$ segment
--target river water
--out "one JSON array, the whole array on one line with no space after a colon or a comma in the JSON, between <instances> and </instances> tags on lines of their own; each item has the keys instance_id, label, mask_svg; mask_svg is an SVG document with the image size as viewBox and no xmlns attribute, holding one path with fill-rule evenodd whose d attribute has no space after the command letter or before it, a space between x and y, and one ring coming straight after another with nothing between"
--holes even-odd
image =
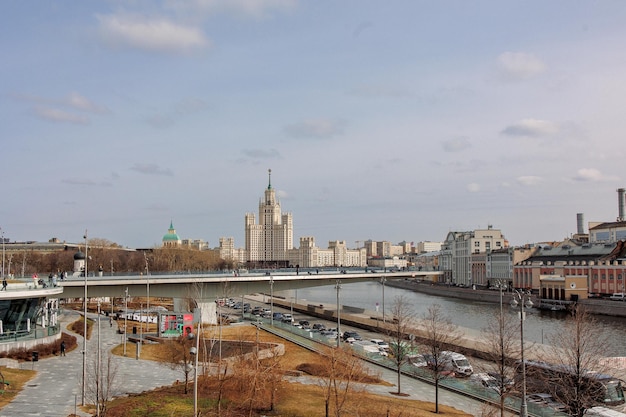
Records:
<instances>
[{"instance_id":1,"label":"river water","mask_svg":"<svg viewBox=\"0 0 626 417\"><path fill-rule=\"evenodd\" d=\"M339 301L341 305L363 308L382 315L383 308L388 315L396 297L402 296L412 305L413 311L421 318L433 304L439 304L447 316L466 333L478 338L490 320L498 315L500 310L499 304L486 303L435 296L388 286L384 286L384 303L383 299L383 286L377 282L341 284ZM524 326L524 341L549 344L554 334L563 331L563 323L567 316L564 312L540 310L534 308L527 310ZM626 318L602 316L593 316L601 330L607 337L609 341L606 351L601 353L605 356L626 356ZM318 304L325 303L336 305L337 300L337 291L334 285L295 290L283 291L279 294L294 302ZM505 315L510 315L511 320L519 320L519 308L513 308L505 303L502 308Z\"/></svg>"}]
</instances>

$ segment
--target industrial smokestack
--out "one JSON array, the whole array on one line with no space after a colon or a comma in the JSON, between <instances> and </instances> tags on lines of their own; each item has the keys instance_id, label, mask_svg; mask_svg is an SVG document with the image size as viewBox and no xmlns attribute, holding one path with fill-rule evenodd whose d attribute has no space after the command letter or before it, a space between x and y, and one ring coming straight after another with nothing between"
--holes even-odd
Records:
<instances>
[{"instance_id":1,"label":"industrial smokestack","mask_svg":"<svg viewBox=\"0 0 626 417\"><path fill-rule=\"evenodd\" d=\"M581 235L584 234L584 217L583 213L577 213L577 234Z\"/></svg>"},{"instance_id":2,"label":"industrial smokestack","mask_svg":"<svg viewBox=\"0 0 626 417\"><path fill-rule=\"evenodd\" d=\"M625 220L625 194L626 190L624 188L620 188L617 190L618 194L618 217L616 221L621 222Z\"/></svg>"}]
</instances>

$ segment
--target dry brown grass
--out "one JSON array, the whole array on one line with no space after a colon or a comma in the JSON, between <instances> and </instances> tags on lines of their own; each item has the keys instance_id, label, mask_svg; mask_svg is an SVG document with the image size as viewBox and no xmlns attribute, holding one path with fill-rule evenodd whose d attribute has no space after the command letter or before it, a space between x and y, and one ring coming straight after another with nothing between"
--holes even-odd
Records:
<instances>
[{"instance_id":1,"label":"dry brown grass","mask_svg":"<svg viewBox=\"0 0 626 417\"><path fill-rule=\"evenodd\" d=\"M17 394L21 391L24 385L36 375L36 371L23 369L14 369L3 367L1 367L0 370L5 379L9 384L2 392L0 395L0 409L12 401Z\"/></svg>"},{"instance_id":2,"label":"dry brown grass","mask_svg":"<svg viewBox=\"0 0 626 417\"><path fill-rule=\"evenodd\" d=\"M149 415L155 417L166 417L187 416L193 414L193 397L191 393L184 395L182 385L158 389L148 393L115 400L108 408L108 415L129 417ZM433 415L434 403L395 397L391 395L385 396L362 392L356 392L351 395L343 415L375 417L421 417ZM277 400L273 412L265 411L253 414L258 415L290 417L316 417L324 415L324 396L320 384L313 378L305 377L309 384L283 382L277 392ZM259 342L283 343L285 347L285 354L280 360L280 366L284 371L296 369L319 362L319 355L265 332L261 331L257 333ZM256 328L252 326L224 326L222 330L222 338L237 341L247 340L252 341L258 340ZM211 415L216 389L216 381L212 379L201 384L199 404L204 415ZM141 352L142 359L165 360L165 350L162 345L144 345ZM228 399L224 408L235 405L241 400L241 392L231 389L225 388L224 398ZM471 415L440 404L440 414L446 416L469 416ZM205 337L215 337L218 328L210 328L205 331ZM127 343L127 355L135 355L135 344ZM114 353L121 354L123 346L119 345L114 349ZM223 416L232 416L240 414L230 414L224 410Z\"/></svg>"}]
</instances>

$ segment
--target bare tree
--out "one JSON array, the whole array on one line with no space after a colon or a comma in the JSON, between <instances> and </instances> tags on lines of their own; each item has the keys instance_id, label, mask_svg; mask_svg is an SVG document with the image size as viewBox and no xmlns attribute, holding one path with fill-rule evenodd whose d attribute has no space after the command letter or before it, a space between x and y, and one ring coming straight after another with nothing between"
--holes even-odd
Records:
<instances>
[{"instance_id":1,"label":"bare tree","mask_svg":"<svg viewBox=\"0 0 626 417\"><path fill-rule=\"evenodd\" d=\"M499 395L499 403L500 417L504 417L504 403L505 399L509 394L512 388L511 382L514 378L514 369L510 366L512 362L512 358L518 356L519 348L518 338L519 334L519 326L515 320L506 320L501 309L499 315L489 320L486 326L482 331L482 337L488 361L487 370L495 379L495 386L496 390Z\"/></svg>"},{"instance_id":2,"label":"bare tree","mask_svg":"<svg viewBox=\"0 0 626 417\"><path fill-rule=\"evenodd\" d=\"M88 379L86 385L86 397L89 403L93 404L98 408L100 417L105 417L107 410L107 404L113 397L119 393L118 381L116 380L118 367L118 363L114 361L113 355L109 352L105 362L99 361L97 357L88 365Z\"/></svg>"},{"instance_id":3,"label":"bare tree","mask_svg":"<svg viewBox=\"0 0 626 417\"><path fill-rule=\"evenodd\" d=\"M605 399L613 392L613 388L619 389L616 378L611 382L607 379L609 366L602 355L610 356L611 346L607 337L603 335L599 326L595 319L587 313L583 306L577 305L571 310L571 315L565 322L561 331L549 337L551 353L545 360L554 364L549 371L543 374L548 386L552 387L551 393L556 400L566 405L569 415L577 417L582 417L588 408L605 403ZM528 378L534 378L533 371L527 369Z\"/></svg>"},{"instance_id":4,"label":"bare tree","mask_svg":"<svg viewBox=\"0 0 626 417\"><path fill-rule=\"evenodd\" d=\"M331 405L334 410L334 416L339 417L344 413L348 401L350 397L358 392L357 384L362 381L369 375L360 359L354 355L351 349L347 347L341 348L327 348L320 357L320 363L321 367L324 371L320 376L320 384L324 390L325 410L325 417L331 417Z\"/></svg>"},{"instance_id":5,"label":"bare tree","mask_svg":"<svg viewBox=\"0 0 626 417\"><path fill-rule=\"evenodd\" d=\"M439 384L441 379L445 378L447 369L442 353L451 345L455 344L460 339L461 334L457 326L452 323L449 317L445 316L441 306L437 304L432 304L423 316L424 334L424 343L429 354L429 368L434 380L435 386L435 413L439 414Z\"/></svg>"},{"instance_id":6,"label":"bare tree","mask_svg":"<svg viewBox=\"0 0 626 417\"><path fill-rule=\"evenodd\" d=\"M395 297L391 310L392 321L388 328L388 333L391 339L390 348L393 359L397 369L397 394L401 395L401 374L402 366L407 360L412 351L411 347L406 340L412 329L415 324L416 314L407 298L403 295Z\"/></svg>"},{"instance_id":7,"label":"bare tree","mask_svg":"<svg viewBox=\"0 0 626 417\"><path fill-rule=\"evenodd\" d=\"M174 370L180 370L184 376L184 393L187 394L188 390L189 378L194 369L193 363L194 357L190 352L191 347L195 344L194 339L181 334L176 340L171 340L166 343L167 351L167 365Z\"/></svg>"}]
</instances>

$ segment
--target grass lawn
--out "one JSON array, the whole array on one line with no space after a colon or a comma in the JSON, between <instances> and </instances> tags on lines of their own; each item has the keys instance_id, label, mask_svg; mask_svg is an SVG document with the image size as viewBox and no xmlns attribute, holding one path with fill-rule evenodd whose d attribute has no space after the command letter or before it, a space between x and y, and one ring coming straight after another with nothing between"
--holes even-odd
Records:
<instances>
[{"instance_id":1,"label":"grass lawn","mask_svg":"<svg viewBox=\"0 0 626 417\"><path fill-rule=\"evenodd\" d=\"M3 367L0 367L0 371L4 377L5 381L10 384L3 389L0 389L0 408L11 402L16 395L21 391L22 387L36 375L36 371L23 369L15 369Z\"/></svg>"},{"instance_id":2,"label":"grass lawn","mask_svg":"<svg viewBox=\"0 0 626 417\"><path fill-rule=\"evenodd\" d=\"M107 408L107 416L118 417L146 416L162 417L188 416L193 414L193 387L189 385L187 394L183 393L185 387L181 384L173 387L164 387L154 391L113 400ZM252 416L312 417L325 416L325 397L320 378L308 376L295 378L295 382L280 382L275 394L274 409L255 411ZM354 391L347 398L342 415L349 416L388 417L414 417L431 416L434 411L434 403L412 400L406 397L382 396L360 391ZM302 364L319 363L319 355L263 331L257 332L256 327L245 325L221 327L222 340L247 341L271 342L285 344L285 355L280 358L279 367L283 372L295 370ZM218 390L216 377L212 377L203 382L199 388L199 407L203 415L214 415L212 409L215 403L215 394ZM246 400L236 386L225 386L223 398L225 404L222 416L235 416L227 411L229 403L243 404ZM162 361L167 360L164 346L156 343L142 346L141 358ZM471 415L440 404L440 414L446 416L469 416ZM205 337L216 337L220 328L215 327L205 330ZM135 354L135 343L127 343L127 356ZM114 354L123 355L123 344L113 349ZM379 384L392 385L378 379ZM331 415L335 407L331 405ZM299 378L303 383L297 382Z\"/></svg>"}]
</instances>

